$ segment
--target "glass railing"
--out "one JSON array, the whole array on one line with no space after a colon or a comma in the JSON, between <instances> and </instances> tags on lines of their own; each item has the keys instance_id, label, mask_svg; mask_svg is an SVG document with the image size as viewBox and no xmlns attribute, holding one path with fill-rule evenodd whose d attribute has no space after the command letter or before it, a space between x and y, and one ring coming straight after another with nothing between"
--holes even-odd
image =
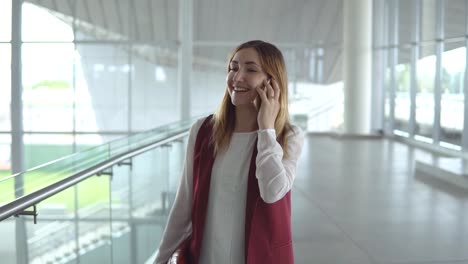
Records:
<instances>
[{"instance_id":1,"label":"glass railing","mask_svg":"<svg viewBox=\"0 0 468 264\"><path fill-rule=\"evenodd\" d=\"M9 217L0 222L2 258L1 263L144 263L156 250L166 222L168 213L174 199L179 176L182 168L189 126L196 120L190 120L169 125L113 141L63 158L16 175L0 179L0 214L7 207L31 197L37 198L46 189L63 183L94 168L99 168L101 173L86 176L78 182L36 203L37 213L37 225L32 216ZM20 177L23 181L23 187L13 188Z\"/></svg>"}]
</instances>

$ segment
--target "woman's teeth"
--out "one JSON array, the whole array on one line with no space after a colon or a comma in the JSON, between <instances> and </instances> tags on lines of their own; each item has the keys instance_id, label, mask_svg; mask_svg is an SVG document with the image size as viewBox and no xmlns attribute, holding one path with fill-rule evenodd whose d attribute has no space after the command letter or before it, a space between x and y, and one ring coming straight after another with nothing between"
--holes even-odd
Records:
<instances>
[{"instance_id":1,"label":"woman's teeth","mask_svg":"<svg viewBox=\"0 0 468 264\"><path fill-rule=\"evenodd\" d=\"M239 92L245 92L249 90L250 89L242 88L234 88L234 91Z\"/></svg>"}]
</instances>

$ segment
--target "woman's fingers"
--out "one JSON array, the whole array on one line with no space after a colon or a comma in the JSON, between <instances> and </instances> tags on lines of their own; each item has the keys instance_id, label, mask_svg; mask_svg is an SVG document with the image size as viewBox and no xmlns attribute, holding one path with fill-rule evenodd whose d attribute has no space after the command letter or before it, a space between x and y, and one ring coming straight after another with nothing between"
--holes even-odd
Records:
<instances>
[{"instance_id":1,"label":"woman's fingers","mask_svg":"<svg viewBox=\"0 0 468 264\"><path fill-rule=\"evenodd\" d=\"M257 92L261 98L262 101L266 101L267 100L267 96L265 90L259 87L256 88Z\"/></svg>"},{"instance_id":2,"label":"woman's fingers","mask_svg":"<svg viewBox=\"0 0 468 264\"><path fill-rule=\"evenodd\" d=\"M274 92L274 98L275 100L279 100L280 92L279 86L277 82L275 81L277 80L272 79L272 81L271 81Z\"/></svg>"},{"instance_id":3,"label":"woman's fingers","mask_svg":"<svg viewBox=\"0 0 468 264\"><path fill-rule=\"evenodd\" d=\"M268 98L274 98L275 93L273 88L271 84L271 81L264 80L263 82L265 86L265 91L267 95Z\"/></svg>"},{"instance_id":4,"label":"woman's fingers","mask_svg":"<svg viewBox=\"0 0 468 264\"><path fill-rule=\"evenodd\" d=\"M272 79L268 84L269 96L270 98L274 98L275 94L275 92L272 86L273 86L272 81Z\"/></svg>"},{"instance_id":5,"label":"woman's fingers","mask_svg":"<svg viewBox=\"0 0 468 264\"><path fill-rule=\"evenodd\" d=\"M257 91L263 101L270 99L273 99L277 101L279 100L280 92L280 90L277 81L273 79L269 80L271 81L264 80L263 83L264 84L263 88L257 87Z\"/></svg>"}]
</instances>

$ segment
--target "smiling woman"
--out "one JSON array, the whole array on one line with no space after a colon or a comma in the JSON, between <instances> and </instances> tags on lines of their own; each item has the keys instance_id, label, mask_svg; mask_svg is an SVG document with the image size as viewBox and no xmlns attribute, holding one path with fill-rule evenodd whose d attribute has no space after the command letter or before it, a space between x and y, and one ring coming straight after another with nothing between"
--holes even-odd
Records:
<instances>
[{"instance_id":1,"label":"smiling woman","mask_svg":"<svg viewBox=\"0 0 468 264\"><path fill-rule=\"evenodd\" d=\"M303 142L303 135L300 129L290 124L288 116L286 68L282 54L274 45L261 41L251 41L240 45L233 51L228 63L225 94L216 113L197 121L191 128L182 178L172 210L154 263L210 263L280 263L285 264L294 263L291 230L291 200L290 192L294 180L297 161L300 155Z\"/></svg>"},{"instance_id":2,"label":"smiling woman","mask_svg":"<svg viewBox=\"0 0 468 264\"><path fill-rule=\"evenodd\" d=\"M231 61L229 67L229 71L227 77L228 92L231 97L231 101L233 105L238 106L250 104L256 100L258 96L256 89L258 87L263 87L263 81L268 78L266 73L261 69L259 56L255 50L251 48L247 48L237 52Z\"/></svg>"}]
</instances>

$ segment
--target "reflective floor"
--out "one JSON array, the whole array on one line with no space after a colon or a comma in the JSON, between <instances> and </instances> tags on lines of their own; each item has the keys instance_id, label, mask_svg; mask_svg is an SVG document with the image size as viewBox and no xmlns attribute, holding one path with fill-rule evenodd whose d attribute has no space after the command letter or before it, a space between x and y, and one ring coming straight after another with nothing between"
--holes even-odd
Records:
<instances>
[{"instance_id":1,"label":"reflective floor","mask_svg":"<svg viewBox=\"0 0 468 264\"><path fill-rule=\"evenodd\" d=\"M339 264L397 263L438 264L468 264L468 191L431 179L426 176L414 173L414 159L432 159L437 156L426 151L414 148L401 143L388 140L372 139L364 140L331 138L326 136L309 135L305 143L293 189L293 232L296 263Z\"/></svg>"}]
</instances>

